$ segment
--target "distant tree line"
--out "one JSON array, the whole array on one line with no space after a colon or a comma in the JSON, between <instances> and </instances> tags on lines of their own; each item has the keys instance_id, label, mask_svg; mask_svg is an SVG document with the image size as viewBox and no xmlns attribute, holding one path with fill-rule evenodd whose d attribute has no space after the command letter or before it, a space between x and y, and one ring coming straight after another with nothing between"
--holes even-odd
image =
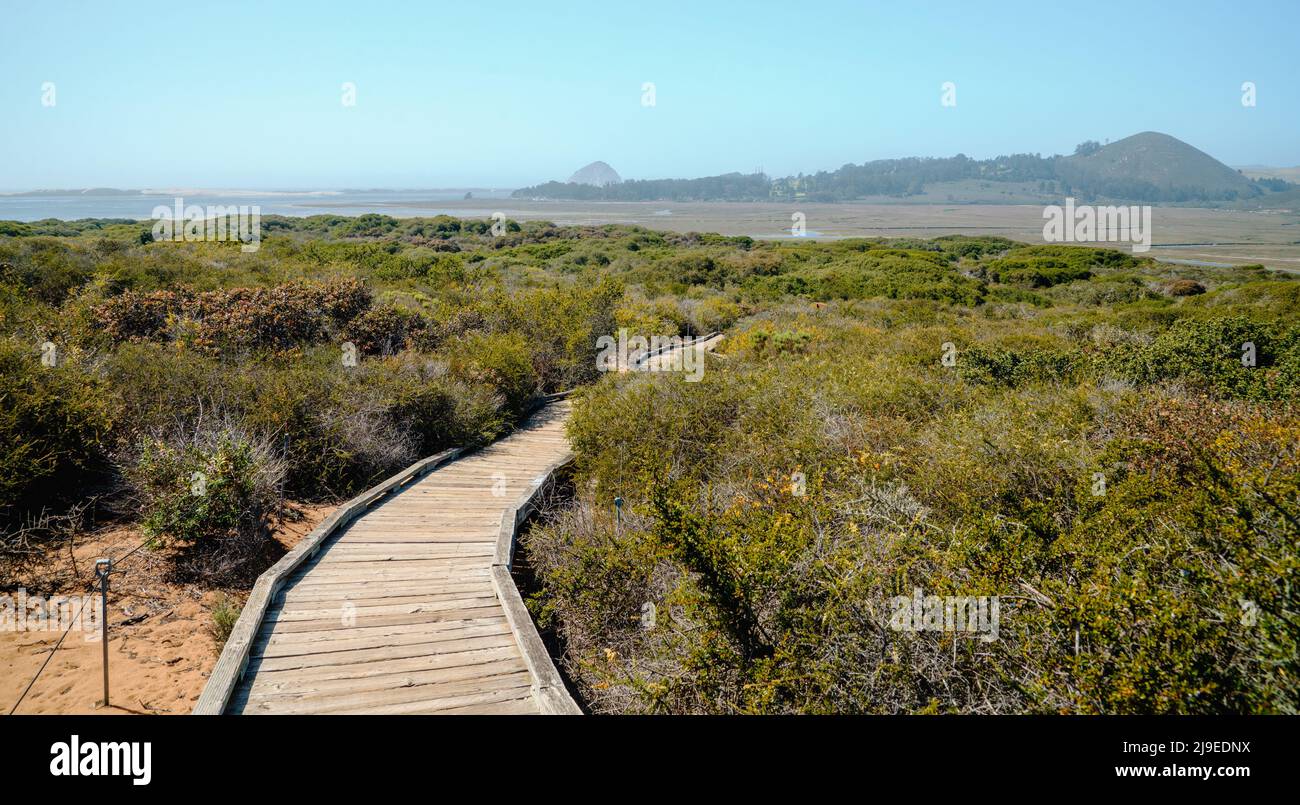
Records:
<instances>
[{"instance_id":1,"label":"distant tree line","mask_svg":"<svg viewBox=\"0 0 1300 805\"><path fill-rule=\"evenodd\" d=\"M976 179L988 181L1016 182L1050 180L1058 178L1053 167L1054 159L1044 159L1034 154L1018 154L987 160L975 160L961 154L948 158L910 158L872 161L860 165L846 164L838 170L776 181L774 188L776 198L790 197L789 188L795 188L812 201L840 201L869 196L905 196L922 194L928 184Z\"/></svg>"},{"instance_id":2,"label":"distant tree line","mask_svg":"<svg viewBox=\"0 0 1300 805\"><path fill-rule=\"evenodd\" d=\"M1152 202L1232 201L1273 192L1296 190L1300 186L1278 179L1255 180L1241 190L1212 188L1192 183L1181 185L1159 185L1146 180L1100 175L1073 159L1058 155L1012 154L979 161L962 154L947 158L913 158L878 160L808 175L772 178L760 173L746 174L734 173L695 179L639 180L604 186L551 182L514 191L514 197L598 201L710 201L803 200L819 202L838 202L874 196L908 197L923 194L928 185L969 180L996 182L1037 182L1041 190L1059 185L1064 194L1077 197ZM1076 147L1075 158L1095 154L1103 146L1089 139Z\"/></svg>"},{"instance_id":3,"label":"distant tree line","mask_svg":"<svg viewBox=\"0 0 1300 805\"><path fill-rule=\"evenodd\" d=\"M743 201L766 200L770 197L771 179L762 173L744 174L734 172L722 175L692 179L634 180L603 186L573 183L551 182L518 190L513 193L515 198L542 198L575 200L640 201L661 200L690 201L738 200Z\"/></svg>"}]
</instances>

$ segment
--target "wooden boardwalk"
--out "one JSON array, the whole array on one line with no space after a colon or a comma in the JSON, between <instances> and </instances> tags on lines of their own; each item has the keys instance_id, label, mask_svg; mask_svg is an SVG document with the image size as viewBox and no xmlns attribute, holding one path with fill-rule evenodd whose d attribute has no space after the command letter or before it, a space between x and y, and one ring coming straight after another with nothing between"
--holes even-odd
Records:
<instances>
[{"instance_id":1,"label":"wooden boardwalk","mask_svg":"<svg viewBox=\"0 0 1300 805\"><path fill-rule=\"evenodd\" d=\"M335 714L580 713L540 639L509 572L517 530L558 468L573 457L563 430L572 404L555 398L511 436L468 455L452 450L424 459L344 504L297 546L259 578L194 710L195 714ZM674 351L712 349L722 337L717 333L637 357L625 370L676 371Z\"/></svg>"},{"instance_id":2,"label":"wooden boardwalk","mask_svg":"<svg viewBox=\"0 0 1300 805\"><path fill-rule=\"evenodd\" d=\"M329 536L315 555L294 569L271 598L248 651L246 667L223 711L247 714L333 713L513 713L578 712L565 692L550 690L551 708L539 693L539 675L555 674L506 570L514 532L515 508L545 482L551 470L571 455L562 429L571 405L565 400L543 408L520 430L503 440L446 464L397 489Z\"/></svg>"}]
</instances>

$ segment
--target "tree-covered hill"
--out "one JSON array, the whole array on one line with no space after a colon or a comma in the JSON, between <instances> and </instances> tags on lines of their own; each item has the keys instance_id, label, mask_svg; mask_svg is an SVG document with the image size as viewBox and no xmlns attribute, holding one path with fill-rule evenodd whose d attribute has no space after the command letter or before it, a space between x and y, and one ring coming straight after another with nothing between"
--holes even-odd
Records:
<instances>
[{"instance_id":1,"label":"tree-covered hill","mask_svg":"<svg viewBox=\"0 0 1300 805\"><path fill-rule=\"evenodd\" d=\"M1252 180L1192 146L1166 134L1143 132L1104 146L1091 140L1080 144L1073 155L1012 154L978 161L963 154L942 158L918 157L876 160L807 175L772 178L758 173L745 175L737 173L694 179L636 180L600 187L587 184L552 182L515 191L514 197L576 200L631 201L753 201L757 200L831 202L877 197L911 198L946 184L975 180L992 183L1036 183L1044 193L1083 199L1179 203L1191 202L1222 203L1260 199L1297 190L1297 185L1278 179Z\"/></svg>"}]
</instances>

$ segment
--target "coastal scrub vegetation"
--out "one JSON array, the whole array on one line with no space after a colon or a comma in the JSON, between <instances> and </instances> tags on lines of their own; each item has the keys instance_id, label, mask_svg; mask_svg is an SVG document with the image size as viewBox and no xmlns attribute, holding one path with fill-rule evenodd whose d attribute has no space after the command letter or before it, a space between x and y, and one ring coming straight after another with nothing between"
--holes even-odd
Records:
<instances>
[{"instance_id":1,"label":"coastal scrub vegetation","mask_svg":"<svg viewBox=\"0 0 1300 805\"><path fill-rule=\"evenodd\" d=\"M258 252L223 243L152 243L144 222L41 222L4 226L0 255L0 571L42 547L40 524L50 512L135 520L155 543L182 547L177 571L199 578L250 578L264 562L269 521L286 500L337 501L446 446L483 444L511 430L540 394L580 388L569 433L577 455L573 499L531 530L524 543L536 581L529 607L560 648L558 659L593 712L754 713L811 712L1293 712L1298 708L1296 544L1300 534L1300 281L1256 267L1228 269L1173 265L1115 250L1023 244L993 236L816 242L511 222L496 236L486 221L368 217L265 218ZM697 384L671 373L598 374L596 339L624 328L639 335L728 334ZM892 627L891 601L921 594L999 598L998 636Z\"/></svg>"}]
</instances>

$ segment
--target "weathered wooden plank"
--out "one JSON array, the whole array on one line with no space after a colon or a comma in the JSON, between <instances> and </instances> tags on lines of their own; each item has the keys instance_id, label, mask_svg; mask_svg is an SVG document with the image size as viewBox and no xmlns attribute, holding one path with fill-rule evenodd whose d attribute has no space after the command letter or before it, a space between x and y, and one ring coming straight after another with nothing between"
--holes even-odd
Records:
<instances>
[{"instance_id":1,"label":"weathered wooden plank","mask_svg":"<svg viewBox=\"0 0 1300 805\"><path fill-rule=\"evenodd\" d=\"M460 650L451 650L444 645L436 650L404 657L394 657L346 663L336 663L280 669L262 669L248 687L252 691L274 691L285 690L296 681L315 681L371 678L383 675L451 668L472 668L495 662L509 660L524 668L522 660L510 644L504 641L499 644Z\"/></svg>"},{"instance_id":2,"label":"weathered wooden plank","mask_svg":"<svg viewBox=\"0 0 1300 805\"><path fill-rule=\"evenodd\" d=\"M445 600L467 594L493 594L493 589L489 581L476 583L447 583L434 587L395 590L385 586L361 585L344 594L292 590L281 595L282 605L308 605L327 606L349 602L358 608L380 604L416 603L428 600Z\"/></svg>"},{"instance_id":3,"label":"weathered wooden plank","mask_svg":"<svg viewBox=\"0 0 1300 805\"><path fill-rule=\"evenodd\" d=\"M287 702L271 701L249 702L246 706L245 713L291 714L298 713L370 713L399 712L413 705L434 712L440 709L515 699L527 695L531 682L527 670L513 674L504 674L484 679L474 679L438 684L421 685L327 697L321 700Z\"/></svg>"},{"instance_id":4,"label":"weathered wooden plank","mask_svg":"<svg viewBox=\"0 0 1300 805\"><path fill-rule=\"evenodd\" d=\"M490 580L479 577L431 582L416 582L394 585L346 584L323 588L293 588L281 594L282 602L338 601L345 600L360 601L381 600L387 598L401 598L432 595L440 596L491 589Z\"/></svg>"},{"instance_id":5,"label":"weathered wooden plank","mask_svg":"<svg viewBox=\"0 0 1300 805\"><path fill-rule=\"evenodd\" d=\"M243 684L200 698L209 713L217 700L232 713L578 712L545 650L508 574L516 531L570 455L564 431L568 402L544 408L513 435L484 449L435 464L436 457L416 465L341 507L309 538L311 544L269 579L265 573L253 590L258 604L240 635L247 672Z\"/></svg>"},{"instance_id":6,"label":"weathered wooden plank","mask_svg":"<svg viewBox=\"0 0 1300 805\"><path fill-rule=\"evenodd\" d=\"M321 634L289 633L275 633L258 645L258 656L263 658L325 653L358 649L375 649L392 646L427 644L482 637L510 634L509 625L503 617L444 623L442 629L431 629L422 623L382 627L363 627Z\"/></svg>"},{"instance_id":7,"label":"weathered wooden plank","mask_svg":"<svg viewBox=\"0 0 1300 805\"><path fill-rule=\"evenodd\" d=\"M284 619L272 616L268 617L267 623L274 625L277 630L289 632L316 632L364 626L376 626L459 621L492 616L500 613L500 607L494 603L483 607L421 612L408 614L369 616L358 614L351 621L351 626L345 626L342 616L309 620Z\"/></svg>"},{"instance_id":8,"label":"weathered wooden plank","mask_svg":"<svg viewBox=\"0 0 1300 805\"><path fill-rule=\"evenodd\" d=\"M523 699L512 699L490 703L476 704L430 711L411 710L409 714L475 715L516 715L535 714L539 713L538 707L531 696Z\"/></svg>"},{"instance_id":9,"label":"weathered wooden plank","mask_svg":"<svg viewBox=\"0 0 1300 805\"><path fill-rule=\"evenodd\" d=\"M342 610L355 615L357 623L375 616L411 614L470 609L495 605L496 595L490 590L481 594L459 595L443 599L426 598L413 602L379 602L362 605L349 601L340 601L336 606L315 602L304 604L299 603L282 605L275 616L279 622L322 620L335 618Z\"/></svg>"},{"instance_id":10,"label":"weathered wooden plank","mask_svg":"<svg viewBox=\"0 0 1300 805\"><path fill-rule=\"evenodd\" d=\"M248 701L302 701L308 699L323 701L334 695L350 694L454 681L487 680L497 675L529 673L519 654L498 649L478 653L473 662L445 665L441 663L455 655L427 655L405 661L408 667L398 668L396 663L384 663L381 670L356 672L356 666L333 667L329 670L336 674L343 672L347 675L325 676L295 671L260 675L249 689Z\"/></svg>"},{"instance_id":11,"label":"weathered wooden plank","mask_svg":"<svg viewBox=\"0 0 1300 805\"><path fill-rule=\"evenodd\" d=\"M218 714L223 712L247 662L252 640L272 597L287 574L319 550L322 544L339 528L388 493L459 455L461 449L451 449L420 461L354 498L339 508L258 579L223 649L194 710L195 714Z\"/></svg>"},{"instance_id":12,"label":"weathered wooden plank","mask_svg":"<svg viewBox=\"0 0 1300 805\"><path fill-rule=\"evenodd\" d=\"M469 555L438 556L435 560L420 560L416 559L387 561L335 562L323 561L306 570L304 575L290 579L291 583L327 578L332 575L343 575L358 579L364 578L373 581L382 579L384 573L397 573L416 572L426 576L432 575L454 573L461 569L470 570L483 568L481 556Z\"/></svg>"},{"instance_id":13,"label":"weathered wooden plank","mask_svg":"<svg viewBox=\"0 0 1300 805\"><path fill-rule=\"evenodd\" d=\"M491 540L482 542L430 543L394 542L357 548L356 544L341 544L330 550L329 564L334 565L353 562L390 562L414 560L432 562L454 557L476 557L493 554L494 544Z\"/></svg>"},{"instance_id":14,"label":"weathered wooden plank","mask_svg":"<svg viewBox=\"0 0 1300 805\"><path fill-rule=\"evenodd\" d=\"M374 648L365 648L264 657L255 660L250 666L258 671L277 671L324 666L353 665L379 662L440 653L454 653L480 649L509 647L513 645L512 634L492 634L475 637L468 637L451 640L427 641L420 643L402 643Z\"/></svg>"},{"instance_id":15,"label":"weathered wooden plank","mask_svg":"<svg viewBox=\"0 0 1300 805\"><path fill-rule=\"evenodd\" d=\"M426 578L422 578L384 582L383 586L396 586L437 585L444 582L459 582L487 578L490 574L490 569L473 566L450 567L444 575L431 575ZM293 590L316 589L323 591L334 590L359 583L355 578L348 576L330 578L322 577L305 579L294 586Z\"/></svg>"}]
</instances>

